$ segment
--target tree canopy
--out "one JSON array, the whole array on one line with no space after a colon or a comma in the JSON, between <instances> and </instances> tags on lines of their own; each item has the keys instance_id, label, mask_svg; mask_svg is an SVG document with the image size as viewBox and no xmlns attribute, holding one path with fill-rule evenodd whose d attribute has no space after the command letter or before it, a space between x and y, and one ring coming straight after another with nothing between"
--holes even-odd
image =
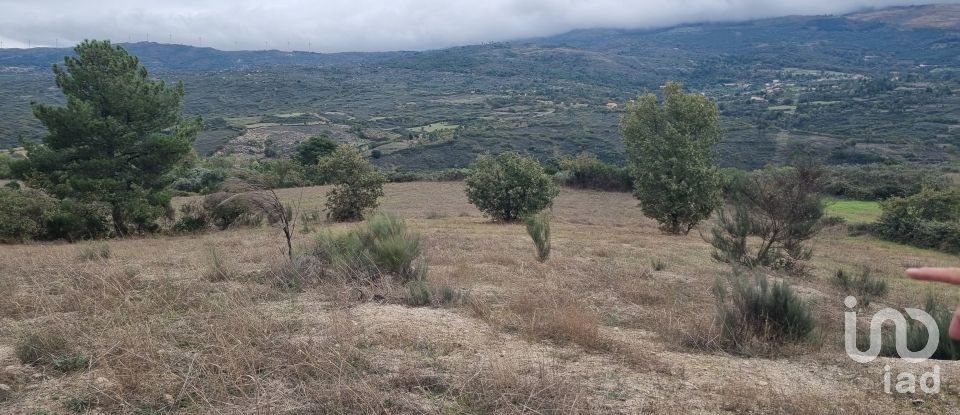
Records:
<instances>
[{"instance_id":1,"label":"tree canopy","mask_svg":"<svg viewBox=\"0 0 960 415\"><path fill-rule=\"evenodd\" d=\"M108 41L87 40L75 47L75 56L66 56L63 64L52 66L56 84L66 97L66 106L55 106L33 102L33 113L49 132L40 143L27 143L28 157L17 166L17 173L32 186L60 198L70 198L85 202L102 202L110 205L115 232L121 235L154 227L156 219L168 211L170 195L166 189L171 179L169 172L191 149L191 144L201 124L200 119L185 120L181 114L181 103L184 91L181 83L170 87L160 80L152 79L138 58Z\"/></svg>"},{"instance_id":2,"label":"tree canopy","mask_svg":"<svg viewBox=\"0 0 960 415\"><path fill-rule=\"evenodd\" d=\"M662 230L669 233L686 233L700 221L707 218L720 203L720 176L713 162L714 150L722 135L719 125L719 112L716 105L702 94L685 94L680 83L668 82L663 90L664 102L660 106L656 95L648 93L629 103L620 124L625 144L629 165L635 177L635 195L641 202L641 207L645 215L658 221Z\"/></svg>"}]
</instances>

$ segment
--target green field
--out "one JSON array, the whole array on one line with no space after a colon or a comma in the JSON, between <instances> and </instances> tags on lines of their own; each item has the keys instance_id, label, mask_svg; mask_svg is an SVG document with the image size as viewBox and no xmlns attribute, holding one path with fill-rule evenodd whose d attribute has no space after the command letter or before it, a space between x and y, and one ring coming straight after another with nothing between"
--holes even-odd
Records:
<instances>
[{"instance_id":1,"label":"green field","mask_svg":"<svg viewBox=\"0 0 960 415\"><path fill-rule=\"evenodd\" d=\"M880 217L881 213L880 203L875 201L839 200L829 200L827 203L827 214L831 216L837 216L842 218L851 223L870 223L875 221Z\"/></svg>"}]
</instances>

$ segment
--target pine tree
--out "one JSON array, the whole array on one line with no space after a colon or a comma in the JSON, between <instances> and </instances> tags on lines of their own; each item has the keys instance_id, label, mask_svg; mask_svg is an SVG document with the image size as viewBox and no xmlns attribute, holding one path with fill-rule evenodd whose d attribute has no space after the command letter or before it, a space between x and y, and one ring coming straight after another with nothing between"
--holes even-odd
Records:
<instances>
[{"instance_id":1,"label":"pine tree","mask_svg":"<svg viewBox=\"0 0 960 415\"><path fill-rule=\"evenodd\" d=\"M706 97L699 94L684 94L680 83L668 82L664 89L664 103L659 106L656 95L649 93L628 104L626 113L620 123L630 167L635 176L635 195L641 202L641 207L645 215L658 221L662 230L667 233L686 234L695 225L708 217L720 202L720 175L713 161L714 149L722 134L717 106Z\"/></svg>"},{"instance_id":2,"label":"pine tree","mask_svg":"<svg viewBox=\"0 0 960 415\"><path fill-rule=\"evenodd\" d=\"M107 41L87 40L75 47L76 56L65 57L63 65L53 65L56 84L66 97L66 106L54 106L33 102L33 113L48 130L41 144L27 143L28 157L19 168L20 174L26 178L31 187L42 189L57 197L110 204L114 230L121 236L133 230L144 231L155 227L155 220L168 210L171 194L166 190L170 179L169 171L191 151L191 144L201 124L199 119L183 120L181 113L181 103L184 91L181 83L169 88L163 81L150 78L146 69L135 56Z\"/></svg>"}]
</instances>

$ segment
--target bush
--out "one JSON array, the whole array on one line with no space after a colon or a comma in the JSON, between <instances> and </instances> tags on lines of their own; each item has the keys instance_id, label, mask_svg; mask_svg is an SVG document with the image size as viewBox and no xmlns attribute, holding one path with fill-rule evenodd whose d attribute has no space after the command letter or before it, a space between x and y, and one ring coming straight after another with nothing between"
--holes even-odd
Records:
<instances>
[{"instance_id":1,"label":"bush","mask_svg":"<svg viewBox=\"0 0 960 415\"><path fill-rule=\"evenodd\" d=\"M204 279L210 282L220 282L238 279L239 271L214 247L209 247L209 266L204 274Z\"/></svg>"},{"instance_id":2,"label":"bush","mask_svg":"<svg viewBox=\"0 0 960 415\"><path fill-rule=\"evenodd\" d=\"M97 239L107 236L110 232L110 224L108 220L110 213L109 205L102 203L84 203L69 199L58 201L55 209L47 214L44 220L45 233L42 238L49 240L57 240L62 239L70 241Z\"/></svg>"},{"instance_id":3,"label":"bush","mask_svg":"<svg viewBox=\"0 0 960 415\"><path fill-rule=\"evenodd\" d=\"M37 191L27 190L23 191L5 188L0 188L0 242L9 243L23 242L29 240L54 240L59 239L74 240L102 238L110 232L107 218L107 208L103 205L81 203L70 199L57 200Z\"/></svg>"},{"instance_id":4,"label":"bush","mask_svg":"<svg viewBox=\"0 0 960 415\"><path fill-rule=\"evenodd\" d=\"M803 271L798 261L808 260L813 252L803 244L813 237L823 228L824 204L819 193L822 171L818 166L808 163L803 163L796 167L782 168L770 168L745 176L736 187L737 191L731 196L734 210L730 216L724 208L719 209L717 224L711 230L712 237L709 241L714 247L713 257L720 261L740 264L750 267L761 265L783 268L792 271ZM759 237L759 244L753 247L749 244L751 237Z\"/></svg>"},{"instance_id":5,"label":"bush","mask_svg":"<svg viewBox=\"0 0 960 415\"><path fill-rule=\"evenodd\" d=\"M551 248L550 233L550 212L545 210L526 218L526 229L533 241L537 251L537 259L541 262L545 262L549 257Z\"/></svg>"},{"instance_id":6,"label":"bush","mask_svg":"<svg viewBox=\"0 0 960 415\"><path fill-rule=\"evenodd\" d=\"M629 192L633 190L633 178L627 168L615 166L602 162L595 156L589 153L582 153L574 157L564 156L558 162L559 171L555 176L562 185L570 187L608 191Z\"/></svg>"},{"instance_id":7,"label":"bush","mask_svg":"<svg viewBox=\"0 0 960 415\"><path fill-rule=\"evenodd\" d=\"M856 296L860 304L864 307L868 306L874 299L884 297L888 290L886 281L873 277L871 271L867 267L855 276L840 268L834 275L832 282L846 294Z\"/></svg>"},{"instance_id":8,"label":"bush","mask_svg":"<svg viewBox=\"0 0 960 415\"><path fill-rule=\"evenodd\" d=\"M65 373L83 370L89 367L90 358L80 353L69 353L55 357L52 363L53 368Z\"/></svg>"},{"instance_id":9,"label":"bush","mask_svg":"<svg viewBox=\"0 0 960 415\"><path fill-rule=\"evenodd\" d=\"M651 267L656 271L662 271L666 269L667 267L667 263L660 259L654 259L652 260L651 261Z\"/></svg>"},{"instance_id":10,"label":"bush","mask_svg":"<svg viewBox=\"0 0 960 415\"><path fill-rule=\"evenodd\" d=\"M386 174L387 181L392 183L426 181L463 181L471 172L467 169L442 169L444 170L420 171L391 171Z\"/></svg>"},{"instance_id":11,"label":"bush","mask_svg":"<svg viewBox=\"0 0 960 415\"><path fill-rule=\"evenodd\" d=\"M906 197L919 193L926 187L941 189L948 187L950 181L940 172L933 169L914 166L892 165L876 165L844 166L834 166L829 169L825 179L824 193L843 198L862 200L883 200L893 197Z\"/></svg>"},{"instance_id":12,"label":"bush","mask_svg":"<svg viewBox=\"0 0 960 415\"><path fill-rule=\"evenodd\" d=\"M56 333L44 332L38 332L26 333L16 345L15 352L18 358L22 363L34 365L53 364L55 360L70 353L70 349L66 338Z\"/></svg>"},{"instance_id":13,"label":"bush","mask_svg":"<svg viewBox=\"0 0 960 415\"><path fill-rule=\"evenodd\" d=\"M306 185L309 181L307 179L307 173L304 166L289 159L281 159L277 160L263 160L257 161L251 164L250 168L260 176L258 181L269 188L283 188L298 187Z\"/></svg>"},{"instance_id":14,"label":"bush","mask_svg":"<svg viewBox=\"0 0 960 415\"><path fill-rule=\"evenodd\" d=\"M209 221L213 223L216 227L222 230L238 226L259 226L263 219L262 212L259 207L246 203L246 198L236 197L243 193L217 192L204 197L203 202L203 208L209 216Z\"/></svg>"},{"instance_id":15,"label":"bush","mask_svg":"<svg viewBox=\"0 0 960 415\"><path fill-rule=\"evenodd\" d=\"M201 193L209 193L213 191L225 180L226 176L222 170L216 170L200 167L196 167L189 170L170 185L172 189L184 192Z\"/></svg>"},{"instance_id":16,"label":"bush","mask_svg":"<svg viewBox=\"0 0 960 415\"><path fill-rule=\"evenodd\" d=\"M787 283L781 282L770 283L766 277L759 276L752 282L739 274L730 279L732 291L728 299L725 285L718 279L714 289L715 298L717 302L718 318L721 324L724 341L738 344L749 338L776 343L802 340L808 337L814 327L814 321L811 315L809 305L796 295Z\"/></svg>"},{"instance_id":17,"label":"bush","mask_svg":"<svg viewBox=\"0 0 960 415\"><path fill-rule=\"evenodd\" d=\"M345 278L375 280L387 275L397 277L403 282L424 280L426 275L426 263L422 253L421 242L419 234L409 231L404 221L398 217L386 214L380 214L371 218L364 227L342 234L325 233L318 236L312 254L332 269L337 274Z\"/></svg>"},{"instance_id":18,"label":"bush","mask_svg":"<svg viewBox=\"0 0 960 415\"><path fill-rule=\"evenodd\" d=\"M208 212L203 203L198 201L192 201L185 204L180 207L180 217L174 225L174 230L178 232L197 232L207 229L211 220Z\"/></svg>"},{"instance_id":19,"label":"bush","mask_svg":"<svg viewBox=\"0 0 960 415\"><path fill-rule=\"evenodd\" d=\"M893 198L882 203L883 212L879 220L871 225L870 230L880 238L924 248L932 248L951 253L960 253L960 191L952 190L935 190L925 189L919 193L905 198Z\"/></svg>"},{"instance_id":20,"label":"bush","mask_svg":"<svg viewBox=\"0 0 960 415\"><path fill-rule=\"evenodd\" d=\"M45 233L44 226L44 217L55 208L56 200L38 192L30 191L21 191L4 188L0 188L0 242L9 243L16 243L40 238Z\"/></svg>"},{"instance_id":21,"label":"bush","mask_svg":"<svg viewBox=\"0 0 960 415\"><path fill-rule=\"evenodd\" d=\"M480 156L472 167L472 171L466 180L466 193L470 202L486 215L497 221L514 222L550 206L554 197L559 193L557 187L546 175L537 160L514 152L506 152L495 157L487 155Z\"/></svg>"},{"instance_id":22,"label":"bush","mask_svg":"<svg viewBox=\"0 0 960 415\"><path fill-rule=\"evenodd\" d=\"M13 157L7 153L3 152L0 155L0 179L7 179L11 178L11 165L13 161Z\"/></svg>"},{"instance_id":23,"label":"bush","mask_svg":"<svg viewBox=\"0 0 960 415\"><path fill-rule=\"evenodd\" d=\"M379 198L383 195L383 185L386 180L385 176L374 168L360 153L351 147L345 145L337 148L335 152L319 160L318 168L319 174L328 179L336 186L328 192L326 204L328 219L335 221L352 221L361 220L367 212L377 207Z\"/></svg>"},{"instance_id":24,"label":"bush","mask_svg":"<svg viewBox=\"0 0 960 415\"><path fill-rule=\"evenodd\" d=\"M335 152L338 147L334 141L327 137L322 135L309 137L311 138L298 144L293 155L293 159L304 166L316 166L319 160Z\"/></svg>"}]
</instances>

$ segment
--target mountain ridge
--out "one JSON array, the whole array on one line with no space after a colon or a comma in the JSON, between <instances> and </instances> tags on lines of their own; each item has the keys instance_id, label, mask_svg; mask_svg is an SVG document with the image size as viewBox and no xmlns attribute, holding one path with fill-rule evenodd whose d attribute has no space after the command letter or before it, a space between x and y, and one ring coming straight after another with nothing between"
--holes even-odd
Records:
<instances>
[{"instance_id":1,"label":"mountain ridge","mask_svg":"<svg viewBox=\"0 0 960 415\"><path fill-rule=\"evenodd\" d=\"M191 71L204 70L222 70L291 65L326 65L374 63L423 53L427 54L473 47L481 47L500 44L535 44L552 45L578 38L582 42L588 37L657 36L658 34L715 27L728 28L744 28L814 20L839 22L846 21L862 22L867 27L872 23L907 29L928 29L950 31L960 31L960 4L936 4L934 5L895 7L857 12L843 15L795 15L737 21L689 23L649 29L601 28L576 29L556 35L418 51L350 52L326 53L305 51L251 50L228 51L208 47L152 42L117 43L140 57L143 63L153 70ZM6 48L0 50L0 67L46 67L62 61L63 56L71 53L72 48L39 47L27 49Z\"/></svg>"},{"instance_id":2,"label":"mountain ridge","mask_svg":"<svg viewBox=\"0 0 960 415\"><path fill-rule=\"evenodd\" d=\"M185 83L184 113L203 116L208 125L196 145L201 154L285 155L300 139L322 133L378 152L377 164L394 169L464 167L480 153L513 150L529 152L545 160L556 153L594 152L606 161L622 161L623 148L617 125L622 104L645 91L655 91L667 80L682 81L689 89L706 94L720 106L727 138L720 152L725 165L753 167L784 160L796 148L815 148L835 163L913 162L928 163L960 161L960 32L854 19L843 16L791 16L740 22L690 24L655 30L585 29L549 37L413 52L318 54L307 52L226 52L213 49L143 43L126 45L157 78ZM63 103L48 67L70 49L0 51L0 146L15 146L19 138L38 139L44 132L29 110L31 101Z\"/></svg>"}]
</instances>

